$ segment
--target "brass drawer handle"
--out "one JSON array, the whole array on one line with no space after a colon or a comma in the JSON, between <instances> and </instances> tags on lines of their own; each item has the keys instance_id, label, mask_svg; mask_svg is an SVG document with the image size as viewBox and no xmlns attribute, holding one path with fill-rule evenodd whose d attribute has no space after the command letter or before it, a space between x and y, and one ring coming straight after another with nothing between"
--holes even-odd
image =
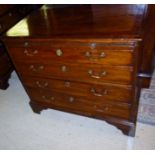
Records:
<instances>
[{"instance_id":1,"label":"brass drawer handle","mask_svg":"<svg viewBox=\"0 0 155 155\"><path fill-rule=\"evenodd\" d=\"M95 59L96 59L96 58L93 58L92 54L90 53L92 52L87 51L85 54L86 57L90 59ZM96 57L99 59L107 57L106 56L105 52L100 52L98 56L99 57Z\"/></svg>"},{"instance_id":2,"label":"brass drawer handle","mask_svg":"<svg viewBox=\"0 0 155 155\"><path fill-rule=\"evenodd\" d=\"M91 68L89 71L88 69L88 74L93 78L99 79L100 78L107 75L107 72L106 71L102 71L99 75L95 75L93 70Z\"/></svg>"},{"instance_id":3,"label":"brass drawer handle","mask_svg":"<svg viewBox=\"0 0 155 155\"><path fill-rule=\"evenodd\" d=\"M48 86L48 82L45 82L41 84L41 82L37 81L36 82L37 86L40 88L46 88Z\"/></svg>"},{"instance_id":4,"label":"brass drawer handle","mask_svg":"<svg viewBox=\"0 0 155 155\"><path fill-rule=\"evenodd\" d=\"M85 54L86 57L89 58L91 57L91 54L88 50Z\"/></svg>"},{"instance_id":5,"label":"brass drawer handle","mask_svg":"<svg viewBox=\"0 0 155 155\"><path fill-rule=\"evenodd\" d=\"M52 102L56 99L53 97L48 97L43 95L42 98L45 102Z\"/></svg>"},{"instance_id":6,"label":"brass drawer handle","mask_svg":"<svg viewBox=\"0 0 155 155\"><path fill-rule=\"evenodd\" d=\"M105 58L106 56L105 52L101 52L99 56L99 58Z\"/></svg>"},{"instance_id":7,"label":"brass drawer handle","mask_svg":"<svg viewBox=\"0 0 155 155\"><path fill-rule=\"evenodd\" d=\"M107 95L108 91L106 90L105 90L100 93L97 92L95 88L91 88L90 92L91 90L91 94L92 92L94 96L99 96L99 97Z\"/></svg>"},{"instance_id":8,"label":"brass drawer handle","mask_svg":"<svg viewBox=\"0 0 155 155\"><path fill-rule=\"evenodd\" d=\"M26 48L24 51L24 54L27 56L33 56L38 53L38 50L34 50L34 51L30 53Z\"/></svg>"},{"instance_id":9,"label":"brass drawer handle","mask_svg":"<svg viewBox=\"0 0 155 155\"><path fill-rule=\"evenodd\" d=\"M30 65L30 69L35 72L36 72L40 71L44 69L44 66L42 65L38 66Z\"/></svg>"},{"instance_id":10,"label":"brass drawer handle","mask_svg":"<svg viewBox=\"0 0 155 155\"><path fill-rule=\"evenodd\" d=\"M58 56L62 56L63 54L62 50L61 49L57 49L56 52L57 57Z\"/></svg>"}]
</instances>

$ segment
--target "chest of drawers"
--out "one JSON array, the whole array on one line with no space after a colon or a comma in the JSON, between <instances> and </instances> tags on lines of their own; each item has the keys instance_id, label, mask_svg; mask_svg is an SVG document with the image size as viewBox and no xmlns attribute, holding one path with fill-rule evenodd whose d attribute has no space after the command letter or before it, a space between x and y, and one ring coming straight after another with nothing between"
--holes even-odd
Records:
<instances>
[{"instance_id":1,"label":"chest of drawers","mask_svg":"<svg viewBox=\"0 0 155 155\"><path fill-rule=\"evenodd\" d=\"M45 5L40 10L36 11L7 32L3 37L4 43L5 41L10 56L14 64L25 89L30 98L30 104L34 112L38 113L43 109L51 108L104 120L122 130L125 135L135 136L135 131L139 97L141 87L148 86L151 75L152 68L151 64L154 45L154 29L155 23L151 22L155 16L154 5L80 5L62 6L55 7ZM149 43L146 41L149 37L151 41ZM23 27L24 29L20 31Z\"/></svg>"}]
</instances>

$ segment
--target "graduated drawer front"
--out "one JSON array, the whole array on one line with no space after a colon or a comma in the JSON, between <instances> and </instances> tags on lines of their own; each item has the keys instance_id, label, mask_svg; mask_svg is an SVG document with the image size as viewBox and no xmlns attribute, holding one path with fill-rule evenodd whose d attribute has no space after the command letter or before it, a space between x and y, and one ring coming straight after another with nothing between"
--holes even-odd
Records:
<instances>
[{"instance_id":1,"label":"graduated drawer front","mask_svg":"<svg viewBox=\"0 0 155 155\"><path fill-rule=\"evenodd\" d=\"M89 113L93 115L107 116L117 117L130 120L130 106L126 104L117 104L114 102L106 101L105 103L103 100L102 104L100 103L94 102L78 96L74 95L69 95L64 93L60 93L52 91L39 90L35 88L27 88L27 91L32 101L38 102L44 104L42 105L57 109L61 108L62 111L64 108L64 111L69 110L73 112L79 113L84 112Z\"/></svg>"},{"instance_id":2,"label":"graduated drawer front","mask_svg":"<svg viewBox=\"0 0 155 155\"><path fill-rule=\"evenodd\" d=\"M125 103L131 103L132 95L132 88L127 86L114 85L106 84L98 85L100 84L94 84L78 83L71 81L63 80L47 79L43 78L27 77L23 77L22 79L25 85L28 87L39 89L56 91L57 92L65 93L71 95L76 95L80 97L84 97L88 99L92 100L95 102L100 102L108 100L124 102Z\"/></svg>"},{"instance_id":3,"label":"graduated drawer front","mask_svg":"<svg viewBox=\"0 0 155 155\"><path fill-rule=\"evenodd\" d=\"M30 75L32 76L36 76L48 78L54 78L58 79L71 80L75 81L93 83L97 83L101 84L106 82L110 83L131 85L133 81L133 69L132 67L120 66L105 66L94 64L84 64L86 65L75 63L53 63L47 64L46 61L43 63L30 63L16 62L16 67L19 72L24 76Z\"/></svg>"},{"instance_id":4,"label":"graduated drawer front","mask_svg":"<svg viewBox=\"0 0 155 155\"><path fill-rule=\"evenodd\" d=\"M133 65L133 49L119 49L118 47L112 48L104 46L98 46L94 49L90 49L92 48L88 46L79 46L75 45L74 47L67 47L59 45L55 46L49 47L41 47L43 46L35 47L11 48L9 49L13 58L18 61L19 60L25 61L28 62L36 62L43 63L45 60L50 63L51 62L58 62L85 63L94 63L106 65Z\"/></svg>"}]
</instances>

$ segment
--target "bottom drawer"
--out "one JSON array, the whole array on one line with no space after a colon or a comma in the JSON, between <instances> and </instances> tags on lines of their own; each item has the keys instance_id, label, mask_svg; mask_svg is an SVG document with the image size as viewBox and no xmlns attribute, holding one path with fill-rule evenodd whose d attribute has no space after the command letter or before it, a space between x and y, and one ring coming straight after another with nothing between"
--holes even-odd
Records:
<instances>
[{"instance_id":1,"label":"bottom drawer","mask_svg":"<svg viewBox=\"0 0 155 155\"><path fill-rule=\"evenodd\" d=\"M52 91L39 90L35 88L27 88L27 91L32 101L38 102L43 104L49 107L49 108L53 108L53 106L56 110L58 106L59 107L64 110L65 112L67 108L70 112L72 109L74 114L74 112L78 113L82 112L83 113L88 113L93 115L93 116L97 115L98 116L108 116L117 117L130 120L129 119L130 117L130 105L116 102L107 101L99 102L95 102L94 100L90 100L74 95L69 95L64 93L60 93Z\"/></svg>"}]
</instances>

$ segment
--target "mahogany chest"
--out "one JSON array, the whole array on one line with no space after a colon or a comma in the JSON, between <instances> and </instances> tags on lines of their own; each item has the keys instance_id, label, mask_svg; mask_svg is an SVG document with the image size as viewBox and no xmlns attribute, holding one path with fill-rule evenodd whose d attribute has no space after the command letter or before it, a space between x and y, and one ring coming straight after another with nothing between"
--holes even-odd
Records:
<instances>
[{"instance_id":1,"label":"mahogany chest","mask_svg":"<svg viewBox=\"0 0 155 155\"><path fill-rule=\"evenodd\" d=\"M30 104L34 112L38 113L43 109L51 108L104 120L122 130L125 135L135 136L136 121L140 91L142 87L148 87L153 68L152 64L155 36L155 5L66 5L58 5L57 7L50 5L44 5L41 9L34 12L8 31L3 37L5 43L10 56L26 91L30 98Z\"/></svg>"}]
</instances>

